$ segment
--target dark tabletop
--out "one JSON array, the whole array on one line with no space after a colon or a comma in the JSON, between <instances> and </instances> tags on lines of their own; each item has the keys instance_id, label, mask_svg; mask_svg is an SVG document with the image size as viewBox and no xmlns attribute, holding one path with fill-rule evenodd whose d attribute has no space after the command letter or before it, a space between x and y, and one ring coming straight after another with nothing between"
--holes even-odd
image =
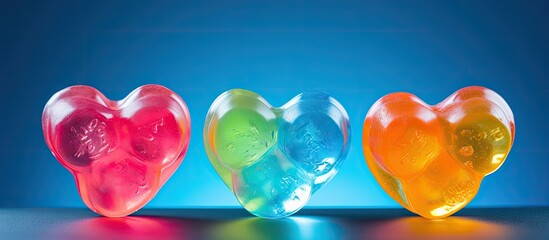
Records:
<instances>
[{"instance_id":1,"label":"dark tabletop","mask_svg":"<svg viewBox=\"0 0 549 240\"><path fill-rule=\"evenodd\" d=\"M403 209L304 209L291 217L275 220L256 218L241 209L144 209L126 218L111 218L101 217L87 209L0 209L0 239L16 239L20 238L43 239L116 239L122 238L135 239L441 239L549 239L549 207L531 208L467 208L448 218L439 220L428 220L415 215Z\"/></svg>"}]
</instances>

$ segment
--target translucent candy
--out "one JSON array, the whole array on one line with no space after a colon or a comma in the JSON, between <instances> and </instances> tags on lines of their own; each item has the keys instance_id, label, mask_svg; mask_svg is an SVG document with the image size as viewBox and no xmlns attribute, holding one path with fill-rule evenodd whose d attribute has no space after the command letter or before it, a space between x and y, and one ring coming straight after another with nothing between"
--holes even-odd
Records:
<instances>
[{"instance_id":1,"label":"translucent candy","mask_svg":"<svg viewBox=\"0 0 549 240\"><path fill-rule=\"evenodd\" d=\"M368 165L374 176L386 192L401 205L413 212L427 218L441 218L451 215L465 206L474 198L484 177L495 171L502 165L510 150L514 137L515 127L512 111L503 98L491 90L481 87L467 87L456 92L442 102L434 106L428 105L415 96L408 93L393 93L381 98L371 107L364 122L363 135L363 147Z\"/></svg>"},{"instance_id":2,"label":"translucent candy","mask_svg":"<svg viewBox=\"0 0 549 240\"><path fill-rule=\"evenodd\" d=\"M97 90L87 86L72 86L57 92L46 104L42 118L43 131L47 145L60 163L74 175L81 197L86 205L95 212L102 215L112 217L126 216L136 211L149 202L179 166L186 152L190 135L190 119L188 110L182 99L175 93L164 87L156 85L146 85L135 90L121 101L111 101Z\"/></svg>"},{"instance_id":3,"label":"translucent candy","mask_svg":"<svg viewBox=\"0 0 549 240\"><path fill-rule=\"evenodd\" d=\"M252 92L238 89L225 92L216 99L209 110L204 127L204 144L211 163L224 182L232 191L245 209L258 216L268 218L279 218L293 214L304 206L312 194L335 176L347 154L350 140L350 129L348 116L343 107L334 99L323 93L302 93L280 108L275 108L268 104L266 100Z\"/></svg>"}]
</instances>

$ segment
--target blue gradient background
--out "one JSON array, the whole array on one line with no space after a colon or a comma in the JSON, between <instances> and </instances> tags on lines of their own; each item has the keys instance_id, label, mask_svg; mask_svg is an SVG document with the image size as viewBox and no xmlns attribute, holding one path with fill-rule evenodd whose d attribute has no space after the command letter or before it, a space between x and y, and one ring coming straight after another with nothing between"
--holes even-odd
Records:
<instances>
[{"instance_id":1,"label":"blue gradient background","mask_svg":"<svg viewBox=\"0 0 549 240\"><path fill-rule=\"evenodd\" d=\"M73 2L50 1L46 3L2 0L0 4L0 53L1 109L0 207L83 207L72 176L55 160L44 142L40 120L43 107L52 94L70 85L83 84L94 86L111 99L120 99L140 85L151 83L162 84L180 94L190 109L192 120L192 137L187 155L179 169L147 207L237 206L238 202L218 177L207 160L202 140L203 122L210 104L222 92L232 88L245 88L261 94L277 107L303 91L318 90L329 93L345 106L350 116L353 137L349 155L338 175L314 195L308 206L331 206L397 207L396 203L383 192L367 169L361 147L362 122L369 108L378 98L395 91L410 91L431 104L437 103L459 88L470 85L481 85L493 89L505 98L515 113L517 132L514 146L505 164L496 172L486 178L471 206L500 206L549 205L547 139L549 135L547 105L549 69L549 7L546 1L524 3L503 1L370 1L333 3L300 1L274 3L254 2L222 3L218 1L145 3L141 1Z\"/></svg>"}]
</instances>

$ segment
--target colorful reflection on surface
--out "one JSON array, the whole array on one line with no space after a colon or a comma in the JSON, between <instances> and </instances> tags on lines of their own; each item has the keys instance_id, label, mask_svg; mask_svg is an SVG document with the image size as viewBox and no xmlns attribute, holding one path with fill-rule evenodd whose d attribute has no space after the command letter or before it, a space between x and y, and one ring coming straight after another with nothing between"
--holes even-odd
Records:
<instances>
[{"instance_id":1,"label":"colorful reflection on surface","mask_svg":"<svg viewBox=\"0 0 549 240\"><path fill-rule=\"evenodd\" d=\"M283 219L277 219L247 218L228 222L213 226L209 231L208 238L215 239L253 239L257 240L284 239L341 239L344 232L341 226L329 218L317 217L300 216L298 217L290 217Z\"/></svg>"},{"instance_id":2,"label":"colorful reflection on surface","mask_svg":"<svg viewBox=\"0 0 549 240\"><path fill-rule=\"evenodd\" d=\"M186 220L177 218L129 216L121 218L112 218L100 217L85 219L73 222L54 229L52 231L50 235L52 238L65 239L92 239L193 239L190 230L190 223Z\"/></svg>"},{"instance_id":3,"label":"colorful reflection on surface","mask_svg":"<svg viewBox=\"0 0 549 240\"><path fill-rule=\"evenodd\" d=\"M450 217L443 219L431 220L418 217L406 217L381 223L376 226L371 226L367 232L363 233L363 236L368 236L377 239L436 239L440 238L449 239L511 239L515 235L512 227L502 224L477 220L463 217Z\"/></svg>"},{"instance_id":4,"label":"colorful reflection on surface","mask_svg":"<svg viewBox=\"0 0 549 240\"><path fill-rule=\"evenodd\" d=\"M533 209L524 209L465 209L472 217L461 217L455 216L438 220L430 220L419 217L400 217L410 213L402 209L314 210L304 209L303 214L281 219L264 219L256 217L247 217L248 213L242 209L191 209L183 210L179 209L143 210L143 216L131 216L123 218L109 218L90 216L88 211L80 210L55 211L23 210L0 211L0 237L5 233L12 233L16 236L26 236L25 239L136 239L252 239L256 240L287 239L494 239L548 239L547 208Z\"/></svg>"}]
</instances>

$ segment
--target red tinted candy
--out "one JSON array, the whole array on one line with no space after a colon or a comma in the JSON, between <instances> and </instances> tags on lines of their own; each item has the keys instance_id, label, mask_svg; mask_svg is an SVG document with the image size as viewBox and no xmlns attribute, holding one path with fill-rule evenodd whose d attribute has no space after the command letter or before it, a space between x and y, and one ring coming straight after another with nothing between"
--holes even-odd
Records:
<instances>
[{"instance_id":1,"label":"red tinted candy","mask_svg":"<svg viewBox=\"0 0 549 240\"><path fill-rule=\"evenodd\" d=\"M157 85L145 85L135 90L122 100L112 101L108 99L96 89L86 86L72 86L57 92L46 104L42 118L42 124L46 143L54 155L74 176L81 196L84 202L91 210L102 215L112 217L126 216L138 210L150 201L181 163L187 149L190 135L190 119L187 107L179 96L167 88Z\"/></svg>"}]
</instances>

